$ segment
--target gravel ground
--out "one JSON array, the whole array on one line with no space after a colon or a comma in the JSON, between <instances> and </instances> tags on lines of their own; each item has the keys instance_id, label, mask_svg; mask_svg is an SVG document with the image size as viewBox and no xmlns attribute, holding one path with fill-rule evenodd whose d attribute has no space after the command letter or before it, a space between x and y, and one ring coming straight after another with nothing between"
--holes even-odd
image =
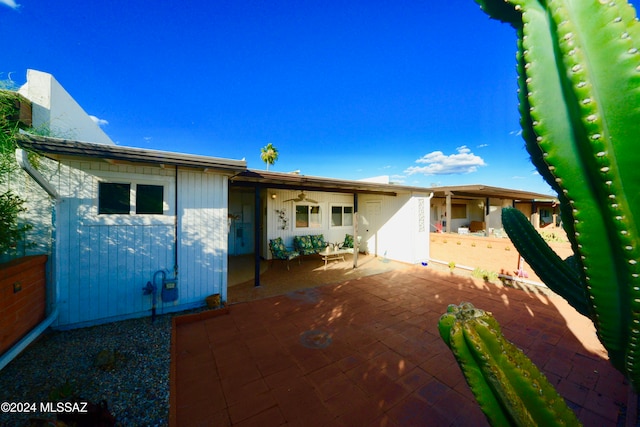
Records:
<instances>
[{"instance_id":1,"label":"gravel ground","mask_svg":"<svg viewBox=\"0 0 640 427\"><path fill-rule=\"evenodd\" d=\"M73 396L96 403L104 399L118 426L168 426L171 322L172 315L157 316L154 322L148 317L75 330L46 332L0 372L0 402L24 402L35 403L39 409L41 402L50 402L58 396ZM18 414L0 412L0 426L20 427L29 425L29 418L36 417L55 418L55 414L37 413Z\"/></svg>"}]
</instances>

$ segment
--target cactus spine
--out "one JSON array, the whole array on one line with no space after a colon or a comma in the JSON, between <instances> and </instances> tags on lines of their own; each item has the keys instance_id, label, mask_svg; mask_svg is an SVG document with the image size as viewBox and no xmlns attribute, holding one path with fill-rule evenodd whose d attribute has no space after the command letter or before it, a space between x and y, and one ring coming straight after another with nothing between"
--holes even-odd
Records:
<instances>
[{"instance_id":1,"label":"cactus spine","mask_svg":"<svg viewBox=\"0 0 640 427\"><path fill-rule=\"evenodd\" d=\"M462 369L466 379L489 422L493 425L565 426L580 424L573 412L545 377L527 357L516 347L504 338L498 324L491 314L476 308L471 303L462 303L458 306L450 305L438 324L440 335L450 348Z\"/></svg>"},{"instance_id":2,"label":"cactus spine","mask_svg":"<svg viewBox=\"0 0 640 427\"><path fill-rule=\"evenodd\" d=\"M524 139L534 165L559 196L563 225L571 241L575 256L563 262L555 257L549 263L542 259L550 254L548 249L542 249L533 229L524 224L526 219L513 210L502 211L505 229L522 255L551 288L569 301L580 312L591 318L613 365L627 377L637 390L640 383L640 239L636 220L640 209L640 153L636 147L640 131L640 27L634 9L624 0L476 0L490 16L513 25L518 35L518 63L520 112Z\"/></svg>"}]
</instances>

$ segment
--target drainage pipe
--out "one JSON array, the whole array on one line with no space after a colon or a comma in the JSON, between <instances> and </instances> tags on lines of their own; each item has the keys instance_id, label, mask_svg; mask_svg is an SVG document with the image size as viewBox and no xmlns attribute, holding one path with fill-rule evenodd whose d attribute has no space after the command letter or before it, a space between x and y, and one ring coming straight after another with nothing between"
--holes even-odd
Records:
<instances>
[{"instance_id":1,"label":"drainage pipe","mask_svg":"<svg viewBox=\"0 0 640 427\"><path fill-rule=\"evenodd\" d=\"M28 157L28 153L23 149L17 148L15 152L16 161L20 166L24 170L45 190L50 197L57 201L59 199L59 195L53 186L43 177L41 173L34 168L29 161Z\"/></svg>"},{"instance_id":2,"label":"drainage pipe","mask_svg":"<svg viewBox=\"0 0 640 427\"><path fill-rule=\"evenodd\" d=\"M59 291L57 286L57 282L54 277L52 281L54 287L53 298L51 305L50 312L45 319L30 331L19 341L3 354L0 357L0 371L47 329L58 317L58 307ZM19 147L15 152L16 159L21 168L27 172L47 193L57 204L60 200L56 189L29 163L27 152ZM55 221L55 206L52 215L52 240L56 245L55 232L56 228ZM56 251L52 249L51 264L55 273Z\"/></svg>"}]
</instances>

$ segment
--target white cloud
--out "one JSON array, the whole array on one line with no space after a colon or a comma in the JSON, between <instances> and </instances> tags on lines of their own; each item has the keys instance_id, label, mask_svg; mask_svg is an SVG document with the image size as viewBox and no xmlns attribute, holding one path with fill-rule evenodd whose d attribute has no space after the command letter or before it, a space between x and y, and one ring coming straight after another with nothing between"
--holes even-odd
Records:
<instances>
[{"instance_id":1,"label":"white cloud","mask_svg":"<svg viewBox=\"0 0 640 427\"><path fill-rule=\"evenodd\" d=\"M470 149L465 146L457 147L457 154L446 155L441 151L435 151L425 155L421 158L416 160L416 163L423 164L427 166L411 166L403 172L410 175L416 174L433 175L464 174L474 172L481 166L487 166L482 158L472 153Z\"/></svg>"},{"instance_id":2,"label":"white cloud","mask_svg":"<svg viewBox=\"0 0 640 427\"><path fill-rule=\"evenodd\" d=\"M91 115L89 116L98 126L102 127L108 125L109 123L107 120L101 119L95 116ZM0 1L4 1L2 0L0 0Z\"/></svg>"},{"instance_id":3,"label":"white cloud","mask_svg":"<svg viewBox=\"0 0 640 427\"><path fill-rule=\"evenodd\" d=\"M488 144L481 144L476 147L478 148L484 148L490 145Z\"/></svg>"},{"instance_id":4,"label":"white cloud","mask_svg":"<svg viewBox=\"0 0 640 427\"><path fill-rule=\"evenodd\" d=\"M15 10L16 10L21 6L18 4L13 0L0 0L0 4L6 5L7 6Z\"/></svg>"},{"instance_id":5,"label":"white cloud","mask_svg":"<svg viewBox=\"0 0 640 427\"><path fill-rule=\"evenodd\" d=\"M404 184L405 182L406 176L397 174L393 174L395 175L391 175L390 180L392 183L399 184Z\"/></svg>"}]
</instances>

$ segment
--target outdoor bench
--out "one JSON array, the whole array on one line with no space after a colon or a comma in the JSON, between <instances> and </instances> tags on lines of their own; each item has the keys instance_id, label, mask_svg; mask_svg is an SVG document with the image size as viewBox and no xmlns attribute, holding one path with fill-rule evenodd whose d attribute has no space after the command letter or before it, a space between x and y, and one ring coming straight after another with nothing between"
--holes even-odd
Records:
<instances>
[{"instance_id":1,"label":"outdoor bench","mask_svg":"<svg viewBox=\"0 0 640 427\"><path fill-rule=\"evenodd\" d=\"M306 235L294 236L293 240L294 250L303 255L307 255L316 254L322 251L327 247L327 243L325 241L324 237L321 233L320 235Z\"/></svg>"}]
</instances>

